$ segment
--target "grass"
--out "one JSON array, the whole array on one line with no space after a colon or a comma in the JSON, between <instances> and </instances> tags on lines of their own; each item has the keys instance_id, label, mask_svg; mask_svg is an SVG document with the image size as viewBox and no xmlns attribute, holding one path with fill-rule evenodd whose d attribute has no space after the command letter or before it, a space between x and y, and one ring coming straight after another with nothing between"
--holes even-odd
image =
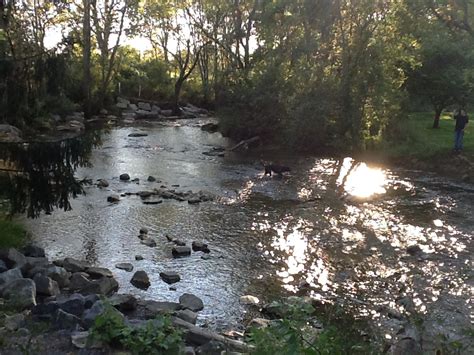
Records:
<instances>
[{"instance_id":1,"label":"grass","mask_svg":"<svg viewBox=\"0 0 474 355\"><path fill-rule=\"evenodd\" d=\"M28 239L28 234L24 228L19 224L9 220L3 215L0 210L0 249L5 248L13 247L14 248L20 248L25 245Z\"/></svg>"},{"instance_id":2,"label":"grass","mask_svg":"<svg viewBox=\"0 0 474 355\"><path fill-rule=\"evenodd\" d=\"M409 156L419 158L431 158L437 156L449 154L452 152L454 141L454 128L455 122L452 117L452 113L443 113L440 120L440 129L432 129L434 114L429 112L410 113L407 119L399 123L397 129L398 133L393 142L386 142L380 147L383 153L390 157L398 158ZM470 114L470 121L465 130L464 141L464 155L474 155L474 115Z\"/></svg>"}]
</instances>

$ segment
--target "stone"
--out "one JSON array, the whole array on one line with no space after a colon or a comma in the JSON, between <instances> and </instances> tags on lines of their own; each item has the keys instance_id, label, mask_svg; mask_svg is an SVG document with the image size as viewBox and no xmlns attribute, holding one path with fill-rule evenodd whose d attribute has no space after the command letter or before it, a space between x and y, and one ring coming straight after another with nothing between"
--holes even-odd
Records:
<instances>
[{"instance_id":1,"label":"stone","mask_svg":"<svg viewBox=\"0 0 474 355\"><path fill-rule=\"evenodd\" d=\"M22 251L23 253L26 257L43 258L45 257L45 251L43 248L33 245L29 245L25 247L24 247Z\"/></svg>"},{"instance_id":2,"label":"stone","mask_svg":"<svg viewBox=\"0 0 474 355\"><path fill-rule=\"evenodd\" d=\"M50 320L58 309L59 309L59 305L57 302L53 301L54 302L51 302L39 304L32 308L32 314L38 317L39 319L44 320Z\"/></svg>"},{"instance_id":3,"label":"stone","mask_svg":"<svg viewBox=\"0 0 474 355\"><path fill-rule=\"evenodd\" d=\"M141 234L148 234L148 229L144 227L142 227L139 232Z\"/></svg>"},{"instance_id":4,"label":"stone","mask_svg":"<svg viewBox=\"0 0 474 355\"><path fill-rule=\"evenodd\" d=\"M70 281L70 285L69 286L70 290L74 291L78 291L83 289L89 286L91 281L89 279L87 274L83 272L80 272L72 274Z\"/></svg>"},{"instance_id":5,"label":"stone","mask_svg":"<svg viewBox=\"0 0 474 355\"><path fill-rule=\"evenodd\" d=\"M5 124L0 124L0 141L3 142L20 142L21 140L21 136L22 132L16 127L11 125Z\"/></svg>"},{"instance_id":6,"label":"stone","mask_svg":"<svg viewBox=\"0 0 474 355\"><path fill-rule=\"evenodd\" d=\"M36 304L36 287L34 282L30 279L19 279L9 282L5 287L3 293L3 297L9 300L11 304L21 309L34 307Z\"/></svg>"},{"instance_id":7,"label":"stone","mask_svg":"<svg viewBox=\"0 0 474 355\"><path fill-rule=\"evenodd\" d=\"M260 301L259 300L257 297L250 295L240 296L239 301L240 303L246 305L254 305L259 304Z\"/></svg>"},{"instance_id":8,"label":"stone","mask_svg":"<svg viewBox=\"0 0 474 355\"><path fill-rule=\"evenodd\" d=\"M83 325L84 325L86 329L88 329L93 325L96 318L103 313L106 309L105 305L103 301L99 300L99 301L95 302L91 308L84 313L83 320ZM109 307L110 311L111 312L123 320L124 318L123 314L116 309L112 307L110 309Z\"/></svg>"},{"instance_id":9,"label":"stone","mask_svg":"<svg viewBox=\"0 0 474 355\"><path fill-rule=\"evenodd\" d=\"M179 299L179 303L181 304L183 308L188 309L189 309L194 312L196 312L201 311L204 307L202 300L193 294L186 293L182 295L181 295Z\"/></svg>"},{"instance_id":10,"label":"stone","mask_svg":"<svg viewBox=\"0 0 474 355\"><path fill-rule=\"evenodd\" d=\"M187 322L192 324L196 324L198 314L188 309L183 309L185 310L177 310L179 311L175 312L175 316Z\"/></svg>"},{"instance_id":11,"label":"stone","mask_svg":"<svg viewBox=\"0 0 474 355\"><path fill-rule=\"evenodd\" d=\"M58 301L58 307L65 312L72 314L76 316L81 317L85 309L85 299L83 295L76 293L75 293L61 301Z\"/></svg>"},{"instance_id":12,"label":"stone","mask_svg":"<svg viewBox=\"0 0 474 355\"><path fill-rule=\"evenodd\" d=\"M103 277L113 277L113 275L112 271L106 268L96 267L89 267L86 269L86 273L93 279L99 279Z\"/></svg>"},{"instance_id":13,"label":"stone","mask_svg":"<svg viewBox=\"0 0 474 355\"><path fill-rule=\"evenodd\" d=\"M164 201L162 200L154 200L150 201L143 201L143 204L148 205L157 205L162 203Z\"/></svg>"},{"instance_id":14,"label":"stone","mask_svg":"<svg viewBox=\"0 0 474 355\"><path fill-rule=\"evenodd\" d=\"M175 246L177 247L173 247L172 252L173 257L177 258L179 257L183 257L191 255L191 248L187 246Z\"/></svg>"},{"instance_id":15,"label":"stone","mask_svg":"<svg viewBox=\"0 0 474 355\"><path fill-rule=\"evenodd\" d=\"M23 278L22 272L21 272L20 268L15 268L4 272L0 274L0 296L2 293L2 291L5 286L12 281Z\"/></svg>"},{"instance_id":16,"label":"stone","mask_svg":"<svg viewBox=\"0 0 474 355\"><path fill-rule=\"evenodd\" d=\"M49 277L53 280L57 282L60 288L63 288L69 286L70 281L69 280L70 275L66 270L65 268L57 266L51 265L39 271L44 275Z\"/></svg>"},{"instance_id":17,"label":"stone","mask_svg":"<svg viewBox=\"0 0 474 355\"><path fill-rule=\"evenodd\" d=\"M149 191L141 191L136 194L141 197L143 199L149 198L149 197L153 195L153 192Z\"/></svg>"},{"instance_id":18,"label":"stone","mask_svg":"<svg viewBox=\"0 0 474 355\"><path fill-rule=\"evenodd\" d=\"M66 312L61 309L58 309L54 320L54 324L53 325L57 328L62 330L69 329L78 329L76 328L82 324L80 323L82 323L80 318L72 314Z\"/></svg>"},{"instance_id":19,"label":"stone","mask_svg":"<svg viewBox=\"0 0 474 355\"><path fill-rule=\"evenodd\" d=\"M20 314L15 314L11 316L5 315L4 323L4 327L8 330L11 331L15 331L20 328L24 326L25 322L25 318L23 314L19 313Z\"/></svg>"},{"instance_id":20,"label":"stone","mask_svg":"<svg viewBox=\"0 0 474 355\"><path fill-rule=\"evenodd\" d=\"M129 103L131 104L128 104L129 109L132 111L137 111L138 109L137 105L135 104Z\"/></svg>"},{"instance_id":21,"label":"stone","mask_svg":"<svg viewBox=\"0 0 474 355\"><path fill-rule=\"evenodd\" d=\"M130 180L130 178L129 174L123 173L125 174L121 174L119 177L120 180L122 181L126 181Z\"/></svg>"},{"instance_id":22,"label":"stone","mask_svg":"<svg viewBox=\"0 0 474 355\"><path fill-rule=\"evenodd\" d=\"M125 294L116 294L112 296L109 299L110 304L122 312L132 311L136 309L137 307L137 300L133 295Z\"/></svg>"},{"instance_id":23,"label":"stone","mask_svg":"<svg viewBox=\"0 0 474 355\"><path fill-rule=\"evenodd\" d=\"M108 181L104 179L99 179L101 180L98 180L97 186L101 188L105 188L109 186L109 185Z\"/></svg>"},{"instance_id":24,"label":"stone","mask_svg":"<svg viewBox=\"0 0 474 355\"><path fill-rule=\"evenodd\" d=\"M206 254L207 255L202 255L201 258L203 260L208 260L212 258L210 255Z\"/></svg>"},{"instance_id":25,"label":"stone","mask_svg":"<svg viewBox=\"0 0 474 355\"><path fill-rule=\"evenodd\" d=\"M151 111L151 109L152 109L150 104L145 102L138 102L138 108L141 110L147 111Z\"/></svg>"},{"instance_id":26,"label":"stone","mask_svg":"<svg viewBox=\"0 0 474 355\"><path fill-rule=\"evenodd\" d=\"M4 249L0 250L0 260L3 260L6 265L9 269L14 268L21 268L26 262L26 257L17 250L14 248L7 248L9 249Z\"/></svg>"},{"instance_id":27,"label":"stone","mask_svg":"<svg viewBox=\"0 0 474 355\"><path fill-rule=\"evenodd\" d=\"M186 242L185 242L181 240L176 239L172 240L175 245L180 246L186 246Z\"/></svg>"},{"instance_id":28,"label":"stone","mask_svg":"<svg viewBox=\"0 0 474 355\"><path fill-rule=\"evenodd\" d=\"M161 112L161 116L162 115L166 117L168 117L172 116L173 112L171 109L166 109L168 110L161 110L160 114Z\"/></svg>"},{"instance_id":29,"label":"stone","mask_svg":"<svg viewBox=\"0 0 474 355\"><path fill-rule=\"evenodd\" d=\"M155 182L156 180L156 178L152 176L149 176L147 179L148 182Z\"/></svg>"},{"instance_id":30,"label":"stone","mask_svg":"<svg viewBox=\"0 0 474 355\"><path fill-rule=\"evenodd\" d=\"M72 334L71 335L71 342L75 347L79 349L85 349L88 343L90 333L88 331L79 331Z\"/></svg>"},{"instance_id":31,"label":"stone","mask_svg":"<svg viewBox=\"0 0 474 355\"><path fill-rule=\"evenodd\" d=\"M63 262L63 266L62 267L69 272L73 273L86 271L85 270L88 268L88 264L86 262L71 258L65 258Z\"/></svg>"},{"instance_id":32,"label":"stone","mask_svg":"<svg viewBox=\"0 0 474 355\"><path fill-rule=\"evenodd\" d=\"M186 346L184 349L184 355L195 355L195 353L194 348L190 346Z\"/></svg>"},{"instance_id":33,"label":"stone","mask_svg":"<svg viewBox=\"0 0 474 355\"><path fill-rule=\"evenodd\" d=\"M172 284L180 281L180 276L178 273L171 271L165 271L160 273L160 276L162 280L169 284Z\"/></svg>"},{"instance_id":34,"label":"stone","mask_svg":"<svg viewBox=\"0 0 474 355\"><path fill-rule=\"evenodd\" d=\"M81 293L86 294L110 295L118 291L119 285L117 281L112 277L102 277L102 278L91 281L91 285L82 291Z\"/></svg>"},{"instance_id":35,"label":"stone","mask_svg":"<svg viewBox=\"0 0 474 355\"><path fill-rule=\"evenodd\" d=\"M156 243L153 239L146 237L147 238L143 238L140 243L149 247L156 247L157 244Z\"/></svg>"},{"instance_id":36,"label":"stone","mask_svg":"<svg viewBox=\"0 0 474 355\"><path fill-rule=\"evenodd\" d=\"M217 132L219 128L219 125L215 123L208 123L201 126L201 130L208 132L213 133Z\"/></svg>"},{"instance_id":37,"label":"stone","mask_svg":"<svg viewBox=\"0 0 474 355\"><path fill-rule=\"evenodd\" d=\"M145 133L131 133L127 136L130 137L134 138L141 137L145 137L149 135Z\"/></svg>"},{"instance_id":38,"label":"stone","mask_svg":"<svg viewBox=\"0 0 474 355\"><path fill-rule=\"evenodd\" d=\"M135 260L139 261L144 260L144 257L140 255L135 255Z\"/></svg>"},{"instance_id":39,"label":"stone","mask_svg":"<svg viewBox=\"0 0 474 355\"><path fill-rule=\"evenodd\" d=\"M91 295L86 295L84 298L84 308L87 309L91 308L94 303L100 299L99 295L95 294L89 294Z\"/></svg>"},{"instance_id":40,"label":"stone","mask_svg":"<svg viewBox=\"0 0 474 355\"><path fill-rule=\"evenodd\" d=\"M206 253L210 253L210 251L207 244L202 242L194 241L192 243L192 247L193 251L201 251Z\"/></svg>"},{"instance_id":41,"label":"stone","mask_svg":"<svg viewBox=\"0 0 474 355\"><path fill-rule=\"evenodd\" d=\"M188 204L198 204L202 202L200 198L196 196L191 196L188 200Z\"/></svg>"},{"instance_id":42,"label":"stone","mask_svg":"<svg viewBox=\"0 0 474 355\"><path fill-rule=\"evenodd\" d=\"M2 273L8 270L8 268L3 260L0 260L0 273Z\"/></svg>"},{"instance_id":43,"label":"stone","mask_svg":"<svg viewBox=\"0 0 474 355\"><path fill-rule=\"evenodd\" d=\"M422 252L421 248L417 245L410 245L412 246L408 246L406 250L407 253L413 256L416 255L420 254Z\"/></svg>"},{"instance_id":44,"label":"stone","mask_svg":"<svg viewBox=\"0 0 474 355\"><path fill-rule=\"evenodd\" d=\"M130 263L119 263L115 265L116 268L127 271L127 272L131 272L133 269L134 268L132 264Z\"/></svg>"},{"instance_id":45,"label":"stone","mask_svg":"<svg viewBox=\"0 0 474 355\"><path fill-rule=\"evenodd\" d=\"M227 348L224 343L214 340L210 340L212 341L206 342L207 343L201 345L196 348L196 354L199 355L219 355L223 353L229 354L228 353L230 352L226 352Z\"/></svg>"},{"instance_id":46,"label":"stone","mask_svg":"<svg viewBox=\"0 0 474 355\"><path fill-rule=\"evenodd\" d=\"M107 197L107 202L112 203L116 203L120 202L120 196L117 194L113 194L115 195L111 195Z\"/></svg>"},{"instance_id":47,"label":"stone","mask_svg":"<svg viewBox=\"0 0 474 355\"><path fill-rule=\"evenodd\" d=\"M145 319L151 319L156 318L157 315L171 313L181 309L181 305L179 303L163 301L162 302L150 300L143 301L139 301L138 304L139 307L144 309Z\"/></svg>"},{"instance_id":48,"label":"stone","mask_svg":"<svg viewBox=\"0 0 474 355\"><path fill-rule=\"evenodd\" d=\"M38 273L34 276L33 281L35 282L37 295L38 294L48 296L55 296L59 294L60 292L59 286L57 282L46 276Z\"/></svg>"},{"instance_id":49,"label":"stone","mask_svg":"<svg viewBox=\"0 0 474 355\"><path fill-rule=\"evenodd\" d=\"M35 268L36 267L41 267L41 266L45 267L49 265L49 260L45 257L26 257L26 262L21 268L22 272L25 276L29 276L29 271Z\"/></svg>"},{"instance_id":50,"label":"stone","mask_svg":"<svg viewBox=\"0 0 474 355\"><path fill-rule=\"evenodd\" d=\"M138 270L140 271L136 271L131 280L131 284L138 288L142 289L146 289L150 286L150 282L148 276L146 272L142 270Z\"/></svg>"}]
</instances>

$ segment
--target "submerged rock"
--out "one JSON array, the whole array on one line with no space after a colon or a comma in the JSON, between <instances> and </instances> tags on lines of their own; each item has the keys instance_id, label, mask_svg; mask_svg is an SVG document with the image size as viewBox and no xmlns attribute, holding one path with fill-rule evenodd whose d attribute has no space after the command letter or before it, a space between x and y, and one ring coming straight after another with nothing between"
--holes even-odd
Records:
<instances>
[{"instance_id":1,"label":"submerged rock","mask_svg":"<svg viewBox=\"0 0 474 355\"><path fill-rule=\"evenodd\" d=\"M120 196L116 194L112 195L111 195L107 197L107 202L114 203L118 203L120 200Z\"/></svg>"},{"instance_id":2,"label":"submerged rock","mask_svg":"<svg viewBox=\"0 0 474 355\"><path fill-rule=\"evenodd\" d=\"M147 179L148 182L155 182L156 180L156 178L152 176L149 176Z\"/></svg>"}]
</instances>

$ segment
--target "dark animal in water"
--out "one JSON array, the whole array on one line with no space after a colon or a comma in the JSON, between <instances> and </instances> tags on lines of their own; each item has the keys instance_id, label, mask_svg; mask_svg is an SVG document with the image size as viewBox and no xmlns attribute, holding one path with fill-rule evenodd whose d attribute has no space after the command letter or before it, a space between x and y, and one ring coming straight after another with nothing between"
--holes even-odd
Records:
<instances>
[{"instance_id":1,"label":"dark animal in water","mask_svg":"<svg viewBox=\"0 0 474 355\"><path fill-rule=\"evenodd\" d=\"M263 175L272 175L272 172L280 176L282 176L282 173L285 172L290 172L291 170L289 167L280 165L272 164L265 164L262 162L263 165L265 170L265 174Z\"/></svg>"}]
</instances>

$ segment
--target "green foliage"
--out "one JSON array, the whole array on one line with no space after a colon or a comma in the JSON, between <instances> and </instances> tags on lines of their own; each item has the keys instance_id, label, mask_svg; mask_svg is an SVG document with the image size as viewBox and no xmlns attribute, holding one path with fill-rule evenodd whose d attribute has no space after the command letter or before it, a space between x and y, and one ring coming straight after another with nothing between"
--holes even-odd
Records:
<instances>
[{"instance_id":1,"label":"green foliage","mask_svg":"<svg viewBox=\"0 0 474 355\"><path fill-rule=\"evenodd\" d=\"M0 249L5 248L13 247L14 248L20 248L25 245L28 239L28 234L23 227L19 224L11 221L7 219L0 213Z\"/></svg>"},{"instance_id":2,"label":"green foliage","mask_svg":"<svg viewBox=\"0 0 474 355\"><path fill-rule=\"evenodd\" d=\"M251 329L249 341L255 347L253 353L261 355L279 354L292 355L303 354L314 355L323 354L327 355L350 354L367 354L371 353L370 346L362 341L361 337L354 337L354 330L343 329L334 325L327 325L321 328L315 317L315 309L309 304L302 299L292 298L291 301L283 302L274 302L271 306L276 313L281 315L281 319L273 320L267 328Z\"/></svg>"},{"instance_id":3,"label":"green foliage","mask_svg":"<svg viewBox=\"0 0 474 355\"><path fill-rule=\"evenodd\" d=\"M173 326L170 317L166 315L160 316L153 320L147 321L144 326L134 327L127 325L122 317L115 311L111 305L106 305L105 310L101 315L97 317L93 326L91 333L92 340L103 342L115 348L123 348L130 351L134 354L178 354L183 344L181 332Z\"/></svg>"}]
</instances>

